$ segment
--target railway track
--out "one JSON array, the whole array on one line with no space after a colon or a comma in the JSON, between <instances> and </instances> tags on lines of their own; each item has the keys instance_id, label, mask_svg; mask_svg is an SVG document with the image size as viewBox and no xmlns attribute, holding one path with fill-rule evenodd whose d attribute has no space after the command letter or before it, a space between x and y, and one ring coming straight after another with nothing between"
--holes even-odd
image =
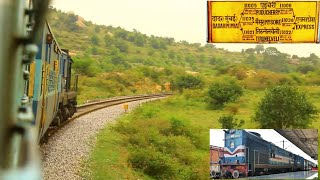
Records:
<instances>
[{"instance_id":1,"label":"railway track","mask_svg":"<svg viewBox=\"0 0 320 180\"><path fill-rule=\"evenodd\" d=\"M78 106L77 107L77 112L70 118L66 121L62 123L61 123L59 127L50 127L48 130L47 136L41 139L40 144L46 143L50 137L51 136L67 124L80 117L94 111L104 108L112 106L130 102L155 98L165 97L170 95L172 95L168 93L166 94L158 94L144 95L128 96L113 98L85 104Z\"/></svg>"}]
</instances>

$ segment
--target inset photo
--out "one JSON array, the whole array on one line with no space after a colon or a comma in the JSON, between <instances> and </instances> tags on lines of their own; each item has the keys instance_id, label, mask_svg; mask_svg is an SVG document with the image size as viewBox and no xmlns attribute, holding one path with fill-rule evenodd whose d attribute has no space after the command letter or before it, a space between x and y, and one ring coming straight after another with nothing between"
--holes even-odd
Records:
<instances>
[{"instance_id":1,"label":"inset photo","mask_svg":"<svg viewBox=\"0 0 320 180\"><path fill-rule=\"evenodd\" d=\"M246 179L318 179L318 129L210 129L210 175L211 179L243 178Z\"/></svg>"}]
</instances>

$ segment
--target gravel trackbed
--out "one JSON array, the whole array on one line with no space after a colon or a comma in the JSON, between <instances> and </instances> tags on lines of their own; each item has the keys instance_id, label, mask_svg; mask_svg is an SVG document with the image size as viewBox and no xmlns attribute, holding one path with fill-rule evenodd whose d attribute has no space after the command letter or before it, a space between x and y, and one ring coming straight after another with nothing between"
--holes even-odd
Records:
<instances>
[{"instance_id":1,"label":"gravel trackbed","mask_svg":"<svg viewBox=\"0 0 320 180\"><path fill-rule=\"evenodd\" d=\"M66 179L70 180L75 179L83 179L78 175L81 168L80 166L82 161L88 158L91 148L95 144L92 140L100 130L110 123L114 122L120 115L124 113L123 105L118 105L109 107L95 111L86 115L82 116L66 125L61 129L50 137L48 143L41 146L40 150L42 154L43 172L43 179ZM144 100L133 102L127 103L129 106L129 111L131 111L142 103L159 99L161 98L153 98L155 99Z\"/></svg>"}]
</instances>

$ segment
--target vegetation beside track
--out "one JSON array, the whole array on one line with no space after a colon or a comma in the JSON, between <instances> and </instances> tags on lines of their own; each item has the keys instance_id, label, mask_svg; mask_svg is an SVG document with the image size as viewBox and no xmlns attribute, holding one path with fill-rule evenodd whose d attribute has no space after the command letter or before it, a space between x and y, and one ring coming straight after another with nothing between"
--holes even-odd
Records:
<instances>
[{"instance_id":1,"label":"vegetation beside track","mask_svg":"<svg viewBox=\"0 0 320 180\"><path fill-rule=\"evenodd\" d=\"M309 100L320 109L320 58L313 53L308 57L301 57L284 53L273 47L264 49L263 45L258 45L254 48L245 49L241 52L230 52L210 44L204 45L182 41L176 42L173 38L165 37L148 36L136 30L130 31L117 27L98 25L84 19L72 13L65 13L52 8L49 21L62 47L69 49L74 61L73 71L80 75L79 82L79 103L89 100L117 96L136 94L148 94L160 92L166 90L166 84L170 83L172 89L177 95L166 100L149 104L124 117L111 128L107 128L99 134L97 144L88 163L88 168L93 173L84 176L96 179L134 179L141 178L145 179L190 178L207 178L208 162L204 162L207 157L207 148L210 128L222 128L218 120L223 116L231 116L239 120L243 120L244 124L240 123L242 128L259 128L260 124L251 120L267 88L285 84L296 86L305 91ZM218 82L233 82L243 88L243 92L226 101L221 101L215 97L216 93L224 91L212 89L211 97L207 96L211 85ZM309 127L320 128L320 122L318 117ZM210 97L216 106L210 106Z\"/></svg>"},{"instance_id":2,"label":"vegetation beside track","mask_svg":"<svg viewBox=\"0 0 320 180\"><path fill-rule=\"evenodd\" d=\"M221 116L226 115L232 115L238 119L244 120L244 124L240 128L260 128L259 124L251 120L258 103L264 95L266 91L259 91L245 90L243 95L234 102L226 104L222 109L214 110L208 106L208 99L205 95L206 91L202 90L185 90L182 94L176 95L160 101L148 103L131 113L124 116L114 125L106 128L100 132L97 138L97 143L92 152L88 161L84 163L86 170L91 173L85 178L102 179L207 179L207 175L208 167L202 164L208 164L208 155L209 129L221 128L221 124L218 121ZM308 99L320 109L320 103L318 102L320 87L298 87L307 92ZM308 127L320 127L320 121L315 121Z\"/></svg>"}]
</instances>

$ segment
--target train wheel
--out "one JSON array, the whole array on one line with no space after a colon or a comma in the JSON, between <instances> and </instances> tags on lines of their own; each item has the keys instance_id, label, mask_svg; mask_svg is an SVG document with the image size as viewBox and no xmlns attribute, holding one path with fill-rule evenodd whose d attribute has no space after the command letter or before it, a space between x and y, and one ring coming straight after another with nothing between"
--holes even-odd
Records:
<instances>
[{"instance_id":1,"label":"train wheel","mask_svg":"<svg viewBox=\"0 0 320 180\"><path fill-rule=\"evenodd\" d=\"M48 130L42 137L40 140L40 143L43 144L47 144L49 139Z\"/></svg>"},{"instance_id":2,"label":"train wheel","mask_svg":"<svg viewBox=\"0 0 320 180\"><path fill-rule=\"evenodd\" d=\"M53 121L53 125L56 126L60 126L60 125L62 121L62 119L61 110L59 109Z\"/></svg>"},{"instance_id":3,"label":"train wheel","mask_svg":"<svg viewBox=\"0 0 320 180\"><path fill-rule=\"evenodd\" d=\"M51 123L55 126L60 126L60 120L58 115L54 117L56 118L53 119L53 123Z\"/></svg>"},{"instance_id":4,"label":"train wheel","mask_svg":"<svg viewBox=\"0 0 320 180\"><path fill-rule=\"evenodd\" d=\"M74 105L72 104L70 104L68 110L69 108L70 116L71 117L72 117L76 111L76 109Z\"/></svg>"},{"instance_id":5,"label":"train wheel","mask_svg":"<svg viewBox=\"0 0 320 180\"><path fill-rule=\"evenodd\" d=\"M63 121L69 120L67 119L70 117L70 113L67 107L63 107L62 109L62 113Z\"/></svg>"},{"instance_id":6,"label":"train wheel","mask_svg":"<svg viewBox=\"0 0 320 180\"><path fill-rule=\"evenodd\" d=\"M216 178L216 172L214 171L212 171L211 174L213 178Z\"/></svg>"},{"instance_id":7,"label":"train wheel","mask_svg":"<svg viewBox=\"0 0 320 180\"><path fill-rule=\"evenodd\" d=\"M235 179L239 178L239 174L238 170L234 170L232 173L232 177Z\"/></svg>"}]
</instances>

